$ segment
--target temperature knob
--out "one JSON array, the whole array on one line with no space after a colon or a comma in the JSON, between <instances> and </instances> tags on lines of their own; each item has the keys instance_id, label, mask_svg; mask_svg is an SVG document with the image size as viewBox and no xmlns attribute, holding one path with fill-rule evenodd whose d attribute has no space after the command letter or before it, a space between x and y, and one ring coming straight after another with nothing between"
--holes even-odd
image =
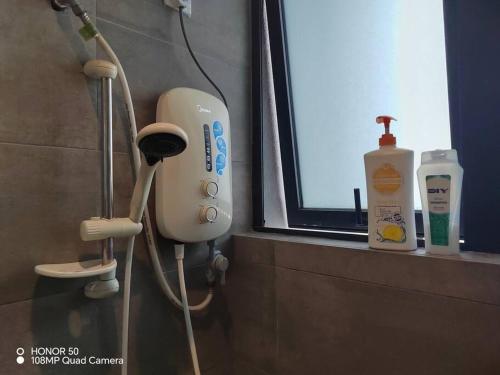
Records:
<instances>
[{"instance_id":1,"label":"temperature knob","mask_svg":"<svg viewBox=\"0 0 500 375\"><path fill-rule=\"evenodd\" d=\"M217 195L218 191L218 186L216 182L209 180L204 180L201 187L202 192L205 197L210 197L214 198Z\"/></svg>"},{"instance_id":2,"label":"temperature knob","mask_svg":"<svg viewBox=\"0 0 500 375\"><path fill-rule=\"evenodd\" d=\"M213 206L203 206L200 210L200 221L203 223L210 223L215 222L216 219L218 214L217 208Z\"/></svg>"}]
</instances>

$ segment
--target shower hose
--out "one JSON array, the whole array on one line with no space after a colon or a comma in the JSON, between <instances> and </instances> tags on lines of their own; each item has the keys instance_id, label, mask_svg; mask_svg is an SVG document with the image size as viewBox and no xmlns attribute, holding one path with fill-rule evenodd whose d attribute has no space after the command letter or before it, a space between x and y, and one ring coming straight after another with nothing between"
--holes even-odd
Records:
<instances>
[{"instance_id":1,"label":"shower hose","mask_svg":"<svg viewBox=\"0 0 500 375\"><path fill-rule=\"evenodd\" d=\"M205 298L201 303L191 306L188 305L183 266L184 250L184 245L175 245L176 257L177 260L181 299L176 296L170 286L160 261L150 217L147 205L142 218L147 245L157 279L163 291L169 300L176 306L184 311L188 339L193 365L195 375L199 375L200 372L193 333L190 316L190 311L198 311L204 309L212 301L214 290L210 287ZM132 152L134 181L138 173L141 161L139 151L135 143L137 132L135 117L131 95L127 80L122 66L118 58L110 46L101 34L98 33L94 36L97 42L117 68L119 79L122 89L129 120L129 140ZM134 245L134 237L130 237L127 242L124 288L122 326L122 354L123 362L121 374L126 375L127 370L129 314L131 277Z\"/></svg>"}]
</instances>

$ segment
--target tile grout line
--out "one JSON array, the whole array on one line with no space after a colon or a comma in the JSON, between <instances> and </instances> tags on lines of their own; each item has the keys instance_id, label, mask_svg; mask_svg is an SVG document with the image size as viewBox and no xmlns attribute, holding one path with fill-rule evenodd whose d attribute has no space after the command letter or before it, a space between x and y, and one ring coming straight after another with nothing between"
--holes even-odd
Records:
<instances>
[{"instance_id":1,"label":"tile grout line","mask_svg":"<svg viewBox=\"0 0 500 375\"><path fill-rule=\"evenodd\" d=\"M5 141L0 141L0 145L8 145L29 147L52 148L57 149L61 149L79 151L89 151L102 152L102 151L96 148L92 149L93 148L77 147L64 146L54 145L49 145L30 143L21 143ZM128 152L116 151L114 151L114 154L119 154L128 155Z\"/></svg>"},{"instance_id":2,"label":"tile grout line","mask_svg":"<svg viewBox=\"0 0 500 375\"><path fill-rule=\"evenodd\" d=\"M279 321L278 316L279 318L278 307L278 298L276 298L277 291L276 282L276 244L273 240L272 245L274 270L273 274L274 278L274 292L275 314L275 334L274 332L275 338L275 353L274 364L276 373L279 369L279 359L278 361L280 350L280 344L279 325Z\"/></svg>"},{"instance_id":3,"label":"tile grout line","mask_svg":"<svg viewBox=\"0 0 500 375\"><path fill-rule=\"evenodd\" d=\"M423 290L406 288L398 287L386 284L361 280L342 276L328 274L317 272L309 271L282 266L275 265L274 267L278 269L305 273L306 274L332 278L340 280L348 281L362 284L368 286L374 286L391 289L403 292L409 293L413 293L436 297L447 298L454 300L486 305L496 307L500 307L500 304L465 298L466 297L460 297L424 291Z\"/></svg>"},{"instance_id":4,"label":"tile grout line","mask_svg":"<svg viewBox=\"0 0 500 375\"><path fill-rule=\"evenodd\" d=\"M170 41L152 36L145 33L139 30L135 29L129 27L101 17L97 16L96 20L106 23L130 32L135 33L142 36L147 38L169 46L181 48L187 52L188 50L186 46L182 44L180 44ZM200 56L214 61L218 63L222 62L230 67L237 69L237 70L248 71L250 70L250 66L244 64L238 65L229 61L222 59L203 53L196 49L193 50L196 52L197 57Z\"/></svg>"},{"instance_id":5,"label":"tile grout line","mask_svg":"<svg viewBox=\"0 0 500 375\"><path fill-rule=\"evenodd\" d=\"M417 259L447 262L457 263L461 264L466 263L491 265L496 266L500 266L500 261L489 261L484 259L462 258L458 258L451 256L442 256L430 254L420 254L416 252L424 248L419 248L413 251L405 251L383 250L366 247L359 247L334 244L330 244L315 242L306 242L307 240L300 242L290 241L284 238L261 238L257 236L250 238L255 238L275 241L287 244L302 245L318 247L327 247L340 250L349 251L358 251L363 252L364 255L375 256L386 255L402 257L410 257L413 259ZM466 254L472 257L476 256L479 254L487 254L495 256L499 254L469 251L466 253L479 253L477 254ZM333 239L317 237L328 241L338 241ZM242 237L248 238L243 233Z\"/></svg>"},{"instance_id":6,"label":"tile grout line","mask_svg":"<svg viewBox=\"0 0 500 375\"><path fill-rule=\"evenodd\" d=\"M415 259L446 262L462 264L468 264L500 266L500 258L497 254L485 253L470 251L467 253L477 253L475 254L467 254L472 258L459 258L448 256L441 256L429 254L420 254L415 252L419 250L423 250L423 248L419 248L415 251L411 251L405 252L401 251L383 250L374 249L367 247L358 247L354 245L350 246L348 245L335 243L337 240L324 237L317 238L328 241L332 241L332 243L311 242L309 239L314 237L301 238L301 241L296 240L292 241L286 238L280 238L274 237L275 233L265 233L269 236L262 237L260 234L264 232L250 232L248 233L239 233L234 235L246 239L254 239L279 242L283 244L316 247L325 247L333 250L350 251L354 251L367 256L382 256L382 255L398 257L411 257L411 259ZM497 256L499 261L491 261L487 259L473 259L479 254L487 254ZM301 237L301 235L294 235L294 237ZM361 242L354 242L360 245Z\"/></svg>"},{"instance_id":7,"label":"tile grout line","mask_svg":"<svg viewBox=\"0 0 500 375\"><path fill-rule=\"evenodd\" d=\"M393 289L409 293L421 293L421 294L439 297L450 298L456 300L482 304L490 306L500 307L500 303L489 302L482 300L456 296L426 291L421 289L400 287L388 284L378 282L362 280L352 277L336 275L329 273L301 269L283 265L277 265L275 262L275 247L279 241L271 240L273 244L273 251L274 263L255 262L247 260L240 260L233 263L243 265L253 265L267 268L271 267L283 270L289 270L299 272L301 272L312 275L316 275L350 281L380 287Z\"/></svg>"},{"instance_id":8,"label":"tile grout line","mask_svg":"<svg viewBox=\"0 0 500 375\"><path fill-rule=\"evenodd\" d=\"M67 295L74 293L78 291L83 291L83 287L78 287L73 290L63 291L55 293L51 293L46 295L39 296L37 297L33 296L30 298L24 298L19 300L11 301L4 303L0 303L0 308L20 303L37 300L39 299L43 299L60 296Z\"/></svg>"}]
</instances>

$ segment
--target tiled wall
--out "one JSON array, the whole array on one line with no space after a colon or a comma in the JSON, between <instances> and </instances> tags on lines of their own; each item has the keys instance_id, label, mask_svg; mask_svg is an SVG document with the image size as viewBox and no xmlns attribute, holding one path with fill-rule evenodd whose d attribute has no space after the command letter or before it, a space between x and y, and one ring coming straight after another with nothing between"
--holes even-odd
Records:
<instances>
[{"instance_id":1,"label":"tiled wall","mask_svg":"<svg viewBox=\"0 0 500 375\"><path fill-rule=\"evenodd\" d=\"M353 244L316 239L303 239L280 235L235 235L233 262L227 292L233 328L232 333L236 373L294 375L312 374L429 375L494 375L500 373L498 350L500 346L500 275L499 258L490 254L464 254L460 260L423 256L422 252L403 254L368 250L366 244L357 244L358 249L352 249Z\"/></svg>"},{"instance_id":2,"label":"tiled wall","mask_svg":"<svg viewBox=\"0 0 500 375\"><path fill-rule=\"evenodd\" d=\"M0 1L0 337L0 372L12 374L104 374L117 373L118 368L64 368L57 371L50 367L15 364L15 347L36 345L72 345L89 354L119 355L121 295L106 301L92 301L82 297L83 281L61 281L38 277L32 272L35 264L65 262L94 257L99 253L96 244L79 241L79 221L99 213L99 190L100 136L97 111L98 85L82 75L82 64L95 57L104 58L93 42L84 42L77 33L80 23L70 12L57 13L43 0ZM129 79L139 128L155 121L156 100L163 91L180 86L192 87L216 94L194 65L183 42L177 13L164 7L161 0L81 0L120 58ZM250 43L249 0L193 0L193 17L186 20L187 31L200 62L224 91L228 100L233 142L233 189L235 198L233 233L246 230L250 222L250 126L249 111ZM182 316L162 295L151 271L143 240L138 238L134 268L130 360L133 374L166 374L189 373L189 362ZM194 320L202 366L211 375L228 367L228 318L223 295L219 292L208 313ZM117 215L126 215L132 188L126 137L127 121L119 85L114 83L115 210ZM203 294L206 249L197 247L187 252L188 284L194 301ZM170 243L161 241L170 277L175 281ZM117 244L117 257L122 267L124 244L123 240ZM228 247L227 235L222 244Z\"/></svg>"}]
</instances>

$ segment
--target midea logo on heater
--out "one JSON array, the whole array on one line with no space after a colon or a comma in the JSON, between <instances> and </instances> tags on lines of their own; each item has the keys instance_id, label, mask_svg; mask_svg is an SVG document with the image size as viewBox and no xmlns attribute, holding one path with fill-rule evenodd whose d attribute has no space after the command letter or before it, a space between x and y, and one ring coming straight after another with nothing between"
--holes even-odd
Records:
<instances>
[{"instance_id":1,"label":"midea logo on heater","mask_svg":"<svg viewBox=\"0 0 500 375\"><path fill-rule=\"evenodd\" d=\"M206 108L204 108L200 105L196 105L197 110L202 113L211 113L211 110L210 110Z\"/></svg>"}]
</instances>

